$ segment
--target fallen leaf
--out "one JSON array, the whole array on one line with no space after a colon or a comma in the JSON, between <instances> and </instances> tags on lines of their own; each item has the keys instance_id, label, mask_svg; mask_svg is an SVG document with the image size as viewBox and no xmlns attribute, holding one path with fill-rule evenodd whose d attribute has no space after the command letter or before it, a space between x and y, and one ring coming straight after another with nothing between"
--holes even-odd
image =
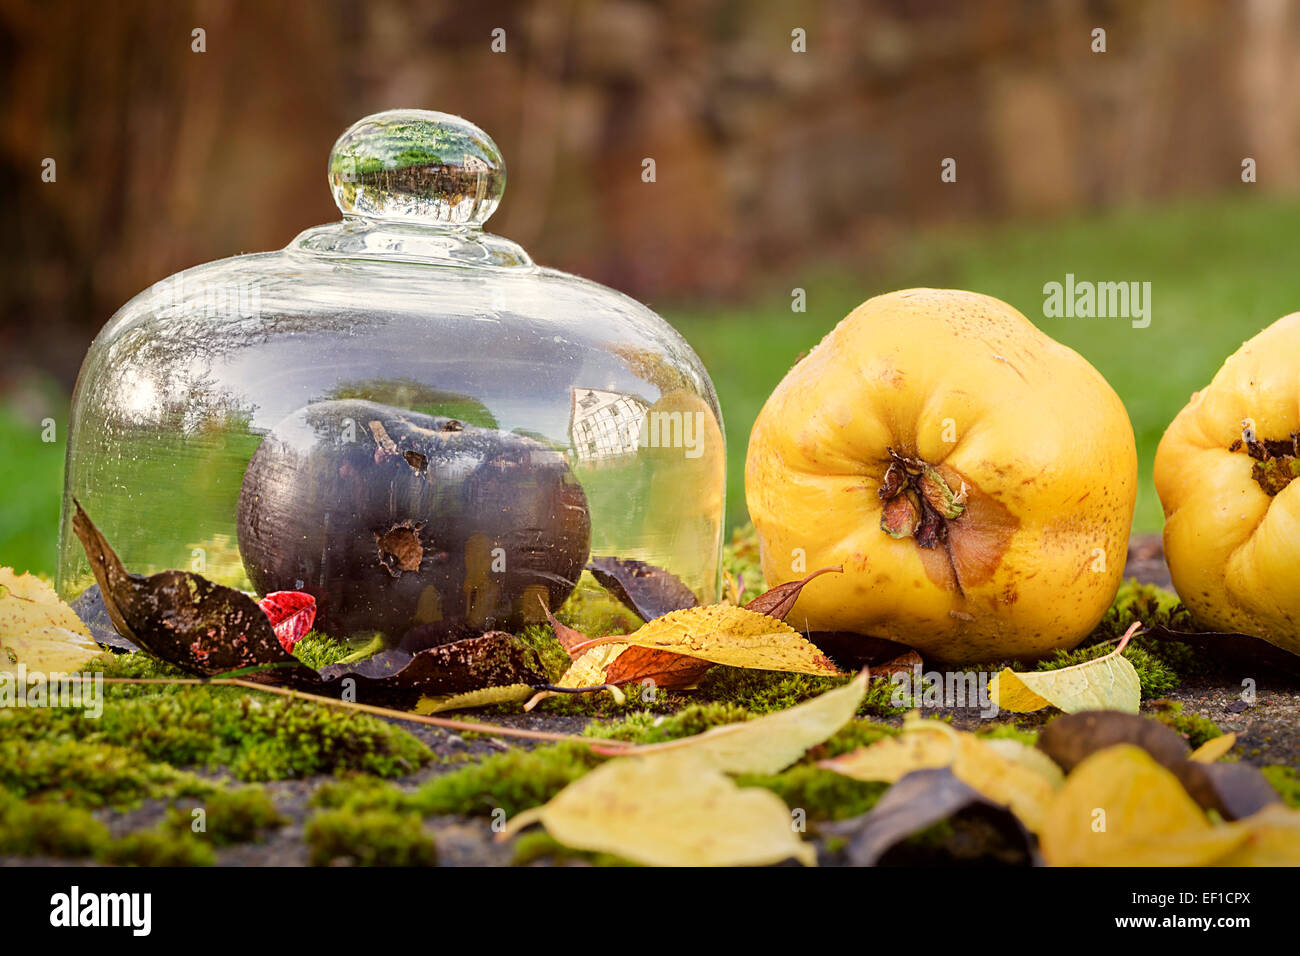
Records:
<instances>
[{"instance_id":1,"label":"fallen leaf","mask_svg":"<svg viewBox=\"0 0 1300 956\"><path fill-rule=\"evenodd\" d=\"M1213 661L1215 669L1233 678L1244 678L1266 673L1279 677L1300 678L1300 656L1285 650L1258 637L1230 632L1200 632L1179 630L1163 625L1155 625L1146 630L1148 636L1180 643L1196 651L1206 660Z\"/></svg>"},{"instance_id":2,"label":"fallen leaf","mask_svg":"<svg viewBox=\"0 0 1300 956\"><path fill-rule=\"evenodd\" d=\"M120 651L139 651L139 647L118 632L109 615L98 584L91 584L70 604L73 610L86 626L92 638L101 646Z\"/></svg>"},{"instance_id":3,"label":"fallen leaf","mask_svg":"<svg viewBox=\"0 0 1300 956\"><path fill-rule=\"evenodd\" d=\"M1048 671L1014 672L1007 667L990 683L989 696L1001 709L1018 713L1035 711L1051 705L1067 713L1089 710L1110 709L1135 714L1139 711L1141 693L1138 675L1132 665L1121 653L1131 636L1139 625L1135 622L1115 649L1103 657L1068 667Z\"/></svg>"},{"instance_id":4,"label":"fallen leaf","mask_svg":"<svg viewBox=\"0 0 1300 956\"><path fill-rule=\"evenodd\" d=\"M1073 770L1049 807L1038 834L1043 858L1051 865L1084 866L1202 866L1212 863L1239 848L1250 835L1246 830L1230 826L1214 826L1172 773L1153 759L1145 750L1130 744L1119 744L1089 755Z\"/></svg>"},{"instance_id":5,"label":"fallen leaf","mask_svg":"<svg viewBox=\"0 0 1300 956\"><path fill-rule=\"evenodd\" d=\"M1224 820L1238 820L1250 817L1269 805L1280 801L1281 797L1260 771L1248 763L1206 763L1189 760L1174 770L1175 774L1186 791L1203 809L1216 811Z\"/></svg>"},{"instance_id":6,"label":"fallen leaf","mask_svg":"<svg viewBox=\"0 0 1300 956\"><path fill-rule=\"evenodd\" d=\"M1237 737L1235 733L1225 733L1206 741L1192 752L1187 759L1196 762L1210 764L1217 761L1228 753L1236 743Z\"/></svg>"},{"instance_id":7,"label":"fallen leaf","mask_svg":"<svg viewBox=\"0 0 1300 956\"><path fill-rule=\"evenodd\" d=\"M699 602L693 591L677 577L665 569L637 560L603 557L592 559L586 567L602 586L646 622L672 611L696 606Z\"/></svg>"},{"instance_id":8,"label":"fallen leaf","mask_svg":"<svg viewBox=\"0 0 1300 956\"><path fill-rule=\"evenodd\" d=\"M938 822L956 817L981 818L989 822L1010 849L1028 863L1033 859L1030 836L1015 815L1002 806L989 800L954 775L949 767L916 770L907 774L884 794L870 812L861 817L822 827L829 835L849 837L845 853L846 861L855 866L875 866L894 847L910 836Z\"/></svg>"},{"instance_id":9,"label":"fallen leaf","mask_svg":"<svg viewBox=\"0 0 1300 956\"><path fill-rule=\"evenodd\" d=\"M745 668L786 671L827 676L840 676L840 672L820 650L787 625L770 617L739 607L715 605L675 611L649 622L632 634L600 639L578 647L600 646L607 642L616 642L682 654L715 663Z\"/></svg>"},{"instance_id":10,"label":"fallen leaf","mask_svg":"<svg viewBox=\"0 0 1300 956\"><path fill-rule=\"evenodd\" d=\"M1159 721L1117 711L1082 711L1080 713L1059 716L1049 722L1039 735L1035 745L1068 773L1091 754L1119 744L1133 744L1143 749L1167 769L1174 770L1186 761L1189 753L1188 744L1180 735Z\"/></svg>"},{"instance_id":11,"label":"fallen leaf","mask_svg":"<svg viewBox=\"0 0 1300 956\"><path fill-rule=\"evenodd\" d=\"M259 665L272 664L313 674L284 650L265 613L250 597L235 589L217 585L196 574L172 569L147 577L128 573L107 541L90 520L78 502L72 525L84 548L109 615L117 631L154 656L198 675L210 676Z\"/></svg>"},{"instance_id":12,"label":"fallen leaf","mask_svg":"<svg viewBox=\"0 0 1300 956\"><path fill-rule=\"evenodd\" d=\"M872 668L872 679L889 681L897 674L909 674L919 671L924 665L923 659L919 653L914 650L908 650L907 652Z\"/></svg>"},{"instance_id":13,"label":"fallen leaf","mask_svg":"<svg viewBox=\"0 0 1300 956\"><path fill-rule=\"evenodd\" d=\"M1221 866L1244 866L1291 867L1300 866L1300 810L1287 808L1279 804L1274 804L1263 809L1248 819L1232 825L1247 830L1248 838L1229 855L1218 861Z\"/></svg>"},{"instance_id":14,"label":"fallen leaf","mask_svg":"<svg viewBox=\"0 0 1300 956\"><path fill-rule=\"evenodd\" d=\"M539 597L543 611L552 628L557 640L569 655L571 660L575 660L582 656L583 652L573 650L578 645L588 642L590 638L583 632L562 623L552 614L544 599Z\"/></svg>"},{"instance_id":15,"label":"fallen leaf","mask_svg":"<svg viewBox=\"0 0 1300 956\"><path fill-rule=\"evenodd\" d=\"M790 811L777 795L763 788L739 788L723 773L689 754L611 760L561 790L548 804L517 814L497 838L502 840L539 821L556 840L575 849L611 853L634 862L656 866L723 866L764 865L794 859L806 865L816 865L816 849L795 834Z\"/></svg>"},{"instance_id":16,"label":"fallen leaf","mask_svg":"<svg viewBox=\"0 0 1300 956\"><path fill-rule=\"evenodd\" d=\"M50 585L30 573L19 575L11 568L0 568L0 673L11 672L21 663L30 671L46 673L69 673L77 670L88 660L102 653L85 625L70 607L61 600Z\"/></svg>"},{"instance_id":17,"label":"fallen leaf","mask_svg":"<svg viewBox=\"0 0 1300 956\"><path fill-rule=\"evenodd\" d=\"M663 743L624 749L617 753L630 757L649 756L667 753L690 753L709 765L728 773L776 774L796 761L810 748L823 742L851 720L865 698L869 674L864 671L842 687L829 691L801 704L755 719L716 727L703 733Z\"/></svg>"},{"instance_id":18,"label":"fallen leaf","mask_svg":"<svg viewBox=\"0 0 1300 956\"><path fill-rule=\"evenodd\" d=\"M804 586L820 575L827 573L843 573L843 565L821 569L810 574L801 580L784 583L773 588L750 601L744 607L749 610L782 620L789 614Z\"/></svg>"},{"instance_id":19,"label":"fallen leaf","mask_svg":"<svg viewBox=\"0 0 1300 956\"><path fill-rule=\"evenodd\" d=\"M298 641L309 633L316 617L316 600L311 594L294 591L269 592L257 603L267 616L277 637L286 652L292 652Z\"/></svg>"},{"instance_id":20,"label":"fallen leaf","mask_svg":"<svg viewBox=\"0 0 1300 956\"><path fill-rule=\"evenodd\" d=\"M1035 759L1029 747L1010 740L987 741L938 721L924 720L909 713L899 735L820 763L822 767L859 780L895 782L917 770L949 767L958 778L988 798L1014 812L1029 830L1036 831L1061 781L1060 771L1049 761Z\"/></svg>"},{"instance_id":21,"label":"fallen leaf","mask_svg":"<svg viewBox=\"0 0 1300 956\"><path fill-rule=\"evenodd\" d=\"M248 679L277 682L330 695L339 695L348 680L359 696L397 706L414 706L422 696L440 696L514 684L547 685L547 679L535 649L513 635L499 630L430 647L414 654L396 647L363 659L330 665L318 672L302 664L285 650L265 612L248 596L189 572L165 571L147 578L128 573L106 540L78 505L73 526L85 549L115 628L151 655L204 677L254 668Z\"/></svg>"},{"instance_id":22,"label":"fallen leaf","mask_svg":"<svg viewBox=\"0 0 1300 956\"><path fill-rule=\"evenodd\" d=\"M627 646L606 667L604 683L618 685L633 683L651 683L659 689L684 689L696 686L712 666L711 662L665 651L654 650L637 646Z\"/></svg>"}]
</instances>

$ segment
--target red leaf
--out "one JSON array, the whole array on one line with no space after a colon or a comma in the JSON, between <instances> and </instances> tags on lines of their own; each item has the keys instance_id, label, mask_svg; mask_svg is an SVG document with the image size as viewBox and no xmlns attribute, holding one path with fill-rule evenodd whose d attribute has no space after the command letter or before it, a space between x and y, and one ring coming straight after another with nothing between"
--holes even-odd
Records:
<instances>
[{"instance_id":1,"label":"red leaf","mask_svg":"<svg viewBox=\"0 0 1300 956\"><path fill-rule=\"evenodd\" d=\"M316 602L314 597L307 593L292 591L278 591L267 594L258 604L269 619L275 633L286 651L291 652L298 641L310 632L316 613Z\"/></svg>"}]
</instances>

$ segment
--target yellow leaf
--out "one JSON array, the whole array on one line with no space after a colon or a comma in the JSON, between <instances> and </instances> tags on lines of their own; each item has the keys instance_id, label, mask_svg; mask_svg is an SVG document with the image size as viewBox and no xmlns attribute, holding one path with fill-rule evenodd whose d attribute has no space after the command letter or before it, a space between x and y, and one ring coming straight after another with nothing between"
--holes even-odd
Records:
<instances>
[{"instance_id":1,"label":"yellow leaf","mask_svg":"<svg viewBox=\"0 0 1300 956\"><path fill-rule=\"evenodd\" d=\"M745 668L785 671L837 677L839 672L822 651L788 625L764 614L733 606L711 605L677 610L649 622L630 635L620 635L615 640L620 643L668 651L720 664Z\"/></svg>"},{"instance_id":2,"label":"yellow leaf","mask_svg":"<svg viewBox=\"0 0 1300 956\"><path fill-rule=\"evenodd\" d=\"M0 568L0 672L12 672L20 662L30 671L65 673L77 670L88 660L101 653L85 625L67 605L61 601L50 585L31 574L17 575L11 568Z\"/></svg>"},{"instance_id":3,"label":"yellow leaf","mask_svg":"<svg viewBox=\"0 0 1300 956\"><path fill-rule=\"evenodd\" d=\"M1229 752L1236 743L1237 738L1235 733L1226 733L1208 740L1190 754L1187 759L1203 763L1214 763Z\"/></svg>"},{"instance_id":4,"label":"yellow leaf","mask_svg":"<svg viewBox=\"0 0 1300 956\"><path fill-rule=\"evenodd\" d=\"M1048 809L1039 832L1040 846L1045 861L1054 866L1202 866L1212 863L1235 850L1249 838L1249 830L1238 826L1214 826L1172 773L1157 763L1145 750L1125 743L1091 754L1074 769Z\"/></svg>"},{"instance_id":5,"label":"yellow leaf","mask_svg":"<svg viewBox=\"0 0 1300 956\"><path fill-rule=\"evenodd\" d=\"M422 696L412 710L416 714L429 715L450 710L467 709L498 704L522 702L534 695L534 688L527 684L514 684L484 688L457 694L434 696Z\"/></svg>"},{"instance_id":6,"label":"yellow leaf","mask_svg":"<svg viewBox=\"0 0 1300 956\"><path fill-rule=\"evenodd\" d=\"M1121 653L1128 639L1127 635L1117 648L1106 656L1068 667L1048 671L1014 672L1006 667L990 684L989 695L1000 709L1020 713L1038 710L1050 704L1069 714L1085 710L1116 710L1137 714L1140 706L1140 683L1136 670Z\"/></svg>"},{"instance_id":7,"label":"yellow leaf","mask_svg":"<svg viewBox=\"0 0 1300 956\"><path fill-rule=\"evenodd\" d=\"M837 757L819 762L819 766L858 780L895 783L905 775L915 770L948 766L956 759L958 744L955 738L933 730L910 732L882 739L874 743Z\"/></svg>"},{"instance_id":8,"label":"yellow leaf","mask_svg":"<svg viewBox=\"0 0 1300 956\"><path fill-rule=\"evenodd\" d=\"M1300 866L1300 810L1287 808L1281 804L1273 804L1230 826L1247 830L1248 838L1233 852L1218 862L1223 866Z\"/></svg>"},{"instance_id":9,"label":"yellow leaf","mask_svg":"<svg viewBox=\"0 0 1300 956\"><path fill-rule=\"evenodd\" d=\"M815 849L796 835L788 807L768 789L737 787L725 774L689 754L664 755L612 760L573 782L546 804L514 816L499 838L504 838L537 821L558 841L576 849L611 853L635 862L658 866L726 866L770 864L793 858L807 865L816 865Z\"/></svg>"},{"instance_id":10,"label":"yellow leaf","mask_svg":"<svg viewBox=\"0 0 1300 956\"><path fill-rule=\"evenodd\" d=\"M663 743L627 749L621 752L628 757L672 753L689 753L717 769L730 773L776 774L792 764L809 748L823 742L851 720L866 695L868 675L865 670L849 683L796 706L752 720L716 727L702 734Z\"/></svg>"},{"instance_id":11,"label":"yellow leaf","mask_svg":"<svg viewBox=\"0 0 1300 956\"><path fill-rule=\"evenodd\" d=\"M902 733L819 765L857 779L895 782L914 770L950 766L955 776L988 798L1009 808L1029 830L1036 832L1061 780L1060 770L1044 754L1041 761L1027 752L1030 748L1011 740L983 740L967 732L957 730L942 722L923 720L910 714L905 719Z\"/></svg>"}]
</instances>

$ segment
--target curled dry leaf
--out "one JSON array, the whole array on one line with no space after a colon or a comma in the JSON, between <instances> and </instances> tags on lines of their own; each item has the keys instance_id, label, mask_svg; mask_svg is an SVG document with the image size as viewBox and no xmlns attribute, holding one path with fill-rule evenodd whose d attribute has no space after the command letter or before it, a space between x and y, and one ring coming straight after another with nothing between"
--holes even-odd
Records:
<instances>
[{"instance_id":1,"label":"curled dry leaf","mask_svg":"<svg viewBox=\"0 0 1300 956\"><path fill-rule=\"evenodd\" d=\"M983 819L991 825L1011 854L1024 863L1033 861L1032 841L1029 834L1013 814L1004 807L988 799L954 775L949 767L916 770L906 774L884 794L869 813L822 828L827 834L849 838L845 853L848 863L857 866L873 866L885 859L889 851L908 837L940 821L959 817Z\"/></svg>"},{"instance_id":2,"label":"curled dry leaf","mask_svg":"<svg viewBox=\"0 0 1300 956\"><path fill-rule=\"evenodd\" d=\"M1133 714L1139 711L1141 694L1139 678L1131 663L1122 656L1123 649L1140 624L1135 621L1113 652L1103 657L1068 667L1048 671L1014 672L1007 667L995 677L989 688L989 696L1001 709L1019 713L1035 711L1051 705L1069 714L1084 710L1111 709Z\"/></svg>"},{"instance_id":3,"label":"curled dry leaf","mask_svg":"<svg viewBox=\"0 0 1300 956\"><path fill-rule=\"evenodd\" d=\"M843 573L843 565L821 569L810 574L801 580L781 584L760 595L744 605L746 609L772 617L783 621L793 607L805 585L820 575L828 573Z\"/></svg>"},{"instance_id":4,"label":"curled dry leaf","mask_svg":"<svg viewBox=\"0 0 1300 956\"><path fill-rule=\"evenodd\" d=\"M512 817L498 839L505 839L532 823L541 822L553 838L572 848L615 854L631 861L654 866L732 866L773 864L792 858L808 866L816 863L815 847L800 840L792 828L790 811L777 795L763 788L740 788L721 772L689 754L664 755L609 761L578 779L545 804Z\"/></svg>"},{"instance_id":5,"label":"curled dry leaf","mask_svg":"<svg viewBox=\"0 0 1300 956\"><path fill-rule=\"evenodd\" d=\"M864 671L846 684L793 707L755 719L716 727L704 733L658 744L622 749L615 753L626 756L649 756L673 753L689 753L711 766L728 773L775 774L792 764L810 748L825 741L851 720L865 698L869 674Z\"/></svg>"},{"instance_id":6,"label":"curled dry leaf","mask_svg":"<svg viewBox=\"0 0 1300 956\"><path fill-rule=\"evenodd\" d=\"M50 585L30 573L19 575L10 568L0 568L0 673L10 672L21 663L29 672L64 673L74 671L101 652L86 626L69 606L60 599Z\"/></svg>"},{"instance_id":7,"label":"curled dry leaf","mask_svg":"<svg viewBox=\"0 0 1300 956\"><path fill-rule=\"evenodd\" d=\"M171 569L148 577L128 573L114 551L76 501L73 527L84 548L109 616L118 632L149 653L194 674L208 676L260 665L279 665L287 671L299 671L302 678L314 674L285 651L264 611L249 597L236 589L220 586L196 574Z\"/></svg>"},{"instance_id":8,"label":"curled dry leaf","mask_svg":"<svg viewBox=\"0 0 1300 956\"><path fill-rule=\"evenodd\" d=\"M675 610L696 606L699 602L693 591L676 576L664 569L638 560L602 557L593 558L586 567L601 585L643 620L649 621Z\"/></svg>"}]
</instances>

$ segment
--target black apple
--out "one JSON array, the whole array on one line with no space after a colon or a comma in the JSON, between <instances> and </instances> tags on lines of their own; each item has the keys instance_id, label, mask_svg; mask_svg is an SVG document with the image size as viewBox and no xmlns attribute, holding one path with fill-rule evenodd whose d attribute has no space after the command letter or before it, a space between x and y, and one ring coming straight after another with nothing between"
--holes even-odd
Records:
<instances>
[{"instance_id":1,"label":"black apple","mask_svg":"<svg viewBox=\"0 0 1300 956\"><path fill-rule=\"evenodd\" d=\"M318 603L317 627L335 636L378 631L409 646L435 643L495 628L516 630L541 612L540 598L556 609L572 591L589 556L590 522L585 494L561 453L527 437L361 400L315 402L287 417L265 437L244 473L236 525L240 550L249 579L259 593L294 589L314 594Z\"/></svg>"}]
</instances>

